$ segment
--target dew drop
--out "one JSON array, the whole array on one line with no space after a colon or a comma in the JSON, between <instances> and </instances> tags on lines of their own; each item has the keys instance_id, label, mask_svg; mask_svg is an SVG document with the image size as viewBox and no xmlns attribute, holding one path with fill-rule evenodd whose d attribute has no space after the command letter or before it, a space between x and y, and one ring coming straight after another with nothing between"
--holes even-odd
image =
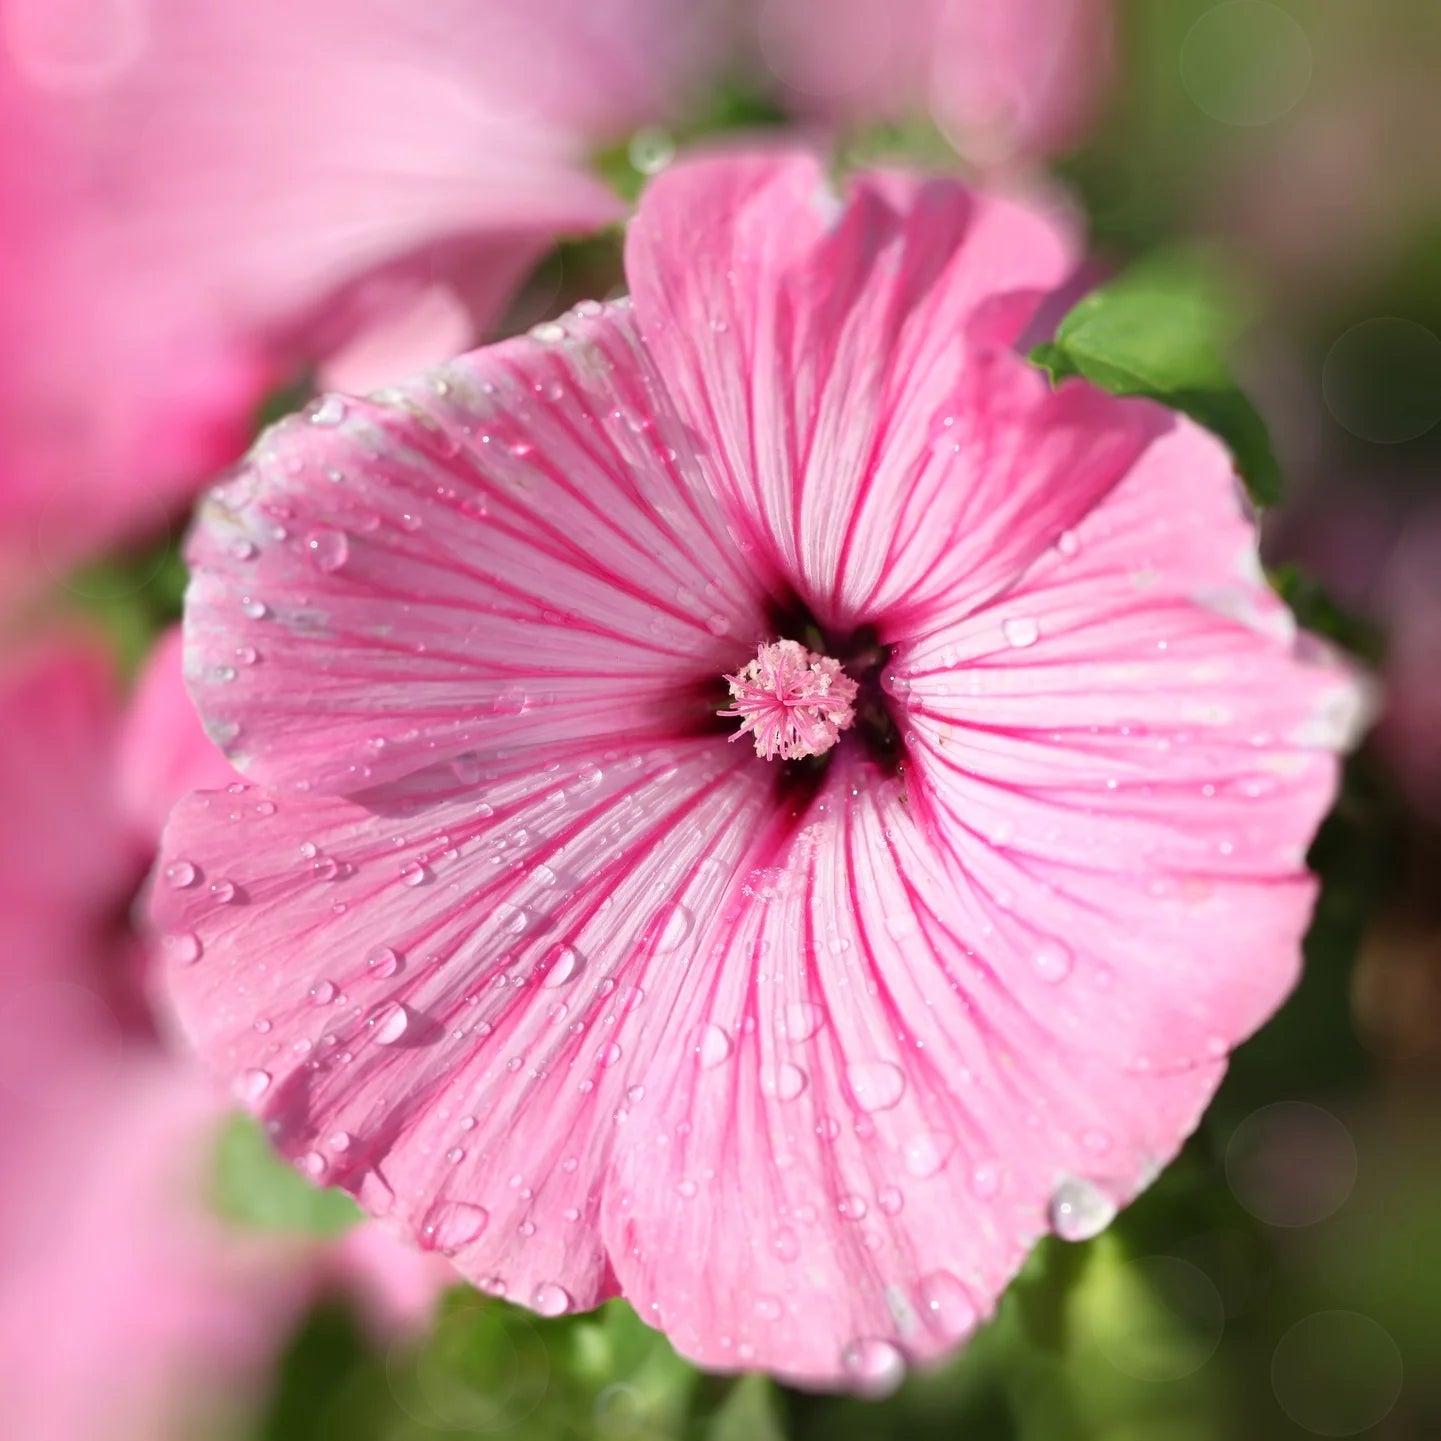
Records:
<instances>
[{"instance_id":1,"label":"dew drop","mask_svg":"<svg viewBox=\"0 0 1441 1441\"><path fill-rule=\"evenodd\" d=\"M197 935L192 932L176 932L165 936L162 943L165 954L170 961L182 965L194 964L200 957L203 949L202 943Z\"/></svg>"},{"instance_id":2,"label":"dew drop","mask_svg":"<svg viewBox=\"0 0 1441 1441\"><path fill-rule=\"evenodd\" d=\"M864 1218L868 1213L868 1206L864 1198L856 1194L849 1194L841 1197L837 1203L837 1210L840 1215L847 1220L858 1221Z\"/></svg>"},{"instance_id":3,"label":"dew drop","mask_svg":"<svg viewBox=\"0 0 1441 1441\"><path fill-rule=\"evenodd\" d=\"M842 1353L841 1360L843 1369L859 1391L868 1396L877 1397L887 1395L899 1385L904 1376L904 1358L896 1346L880 1338L861 1338L847 1344Z\"/></svg>"},{"instance_id":4,"label":"dew drop","mask_svg":"<svg viewBox=\"0 0 1441 1441\"><path fill-rule=\"evenodd\" d=\"M802 1069L790 1063L782 1063L771 1069L767 1069L762 1075L762 1088L763 1092L784 1102L792 1100L801 1095L807 1086L807 1077Z\"/></svg>"},{"instance_id":5,"label":"dew drop","mask_svg":"<svg viewBox=\"0 0 1441 1441\"><path fill-rule=\"evenodd\" d=\"M1073 530L1065 530L1059 535L1056 541L1056 549L1064 556L1071 557L1077 554L1081 547L1079 538Z\"/></svg>"},{"instance_id":6,"label":"dew drop","mask_svg":"<svg viewBox=\"0 0 1441 1441\"><path fill-rule=\"evenodd\" d=\"M946 1164L955 1147L955 1140L949 1133L931 1130L921 1133L911 1138L904 1146L904 1163L909 1174L920 1179L928 1178L938 1173Z\"/></svg>"},{"instance_id":7,"label":"dew drop","mask_svg":"<svg viewBox=\"0 0 1441 1441\"><path fill-rule=\"evenodd\" d=\"M305 539L305 548L310 558L319 569L328 573L337 571L345 564L349 554L349 541L344 532L330 527L318 527L308 533Z\"/></svg>"},{"instance_id":8,"label":"dew drop","mask_svg":"<svg viewBox=\"0 0 1441 1441\"><path fill-rule=\"evenodd\" d=\"M554 946L545 962L543 986L547 988L560 987L574 978L580 968L580 957L574 948L568 945Z\"/></svg>"},{"instance_id":9,"label":"dew drop","mask_svg":"<svg viewBox=\"0 0 1441 1441\"><path fill-rule=\"evenodd\" d=\"M857 1104L863 1111L870 1112L884 1110L896 1105L904 1094L906 1080L897 1065L884 1061L874 1061L855 1064L847 1067L846 1075Z\"/></svg>"},{"instance_id":10,"label":"dew drop","mask_svg":"<svg viewBox=\"0 0 1441 1441\"><path fill-rule=\"evenodd\" d=\"M252 1103L260 1099L270 1086L272 1079L270 1073L262 1069L249 1069L242 1073L235 1083L234 1094L242 1101Z\"/></svg>"},{"instance_id":11,"label":"dew drop","mask_svg":"<svg viewBox=\"0 0 1441 1441\"><path fill-rule=\"evenodd\" d=\"M824 1019L824 1014L818 1006L810 1002L801 1001L788 1004L785 1009L783 1017L783 1029L785 1037L792 1040L805 1040L813 1036L820 1027Z\"/></svg>"},{"instance_id":12,"label":"dew drop","mask_svg":"<svg viewBox=\"0 0 1441 1441\"><path fill-rule=\"evenodd\" d=\"M782 1303L778 1297L770 1294L762 1294L756 1298L754 1305L755 1314L760 1319L768 1322L778 1320L783 1313Z\"/></svg>"},{"instance_id":13,"label":"dew drop","mask_svg":"<svg viewBox=\"0 0 1441 1441\"><path fill-rule=\"evenodd\" d=\"M1070 974L1073 964L1073 956L1069 949L1062 943L1052 938L1038 946L1031 958L1037 972L1043 980L1052 983L1060 983Z\"/></svg>"},{"instance_id":14,"label":"dew drop","mask_svg":"<svg viewBox=\"0 0 1441 1441\"><path fill-rule=\"evenodd\" d=\"M898 1215L904 1207L904 1195L898 1187L888 1186L881 1189L877 1194L877 1204L882 1213L888 1216Z\"/></svg>"},{"instance_id":15,"label":"dew drop","mask_svg":"<svg viewBox=\"0 0 1441 1441\"><path fill-rule=\"evenodd\" d=\"M1008 644L1016 648L1026 648L1033 645L1038 641L1040 633L1038 622L1030 617L1011 617L1002 622L1002 632Z\"/></svg>"},{"instance_id":16,"label":"dew drop","mask_svg":"<svg viewBox=\"0 0 1441 1441\"><path fill-rule=\"evenodd\" d=\"M544 1282L537 1286L532 1294L531 1303L533 1309L543 1316L555 1317L566 1313L572 1307L572 1298L564 1288L554 1282Z\"/></svg>"},{"instance_id":17,"label":"dew drop","mask_svg":"<svg viewBox=\"0 0 1441 1441\"><path fill-rule=\"evenodd\" d=\"M994 1162L986 1161L975 1166L970 1177L970 1190L978 1199L987 1200L997 1195L1001 1186L1001 1176L999 1166Z\"/></svg>"},{"instance_id":18,"label":"dew drop","mask_svg":"<svg viewBox=\"0 0 1441 1441\"><path fill-rule=\"evenodd\" d=\"M249 619L259 620L265 618L269 613L269 608L265 603L257 598L248 595L242 597L240 603L241 612Z\"/></svg>"},{"instance_id":19,"label":"dew drop","mask_svg":"<svg viewBox=\"0 0 1441 1441\"><path fill-rule=\"evenodd\" d=\"M1080 1177L1071 1177L1062 1181L1053 1193L1049 1205L1049 1218L1052 1229L1061 1239L1074 1242L1087 1240L1097 1235L1109 1225L1116 1213L1115 1203L1092 1182Z\"/></svg>"},{"instance_id":20,"label":"dew drop","mask_svg":"<svg viewBox=\"0 0 1441 1441\"><path fill-rule=\"evenodd\" d=\"M426 866L417 862L410 862L402 866L399 873L402 883L408 887L417 887L424 884L432 878L432 873Z\"/></svg>"},{"instance_id":21,"label":"dew drop","mask_svg":"<svg viewBox=\"0 0 1441 1441\"><path fill-rule=\"evenodd\" d=\"M693 918L691 912L683 905L676 903L669 907L655 941L654 949L657 954L673 951L682 945L690 934L693 927Z\"/></svg>"},{"instance_id":22,"label":"dew drop","mask_svg":"<svg viewBox=\"0 0 1441 1441\"><path fill-rule=\"evenodd\" d=\"M383 979L394 976L399 971L401 964L399 954L391 947L382 945L372 950L366 957L366 965L371 975L376 978Z\"/></svg>"},{"instance_id":23,"label":"dew drop","mask_svg":"<svg viewBox=\"0 0 1441 1441\"><path fill-rule=\"evenodd\" d=\"M959 1279L949 1271L942 1269L930 1273L921 1280L918 1295L921 1316L950 1340L960 1340L974 1330L979 1318L977 1310L966 1289Z\"/></svg>"},{"instance_id":24,"label":"dew drop","mask_svg":"<svg viewBox=\"0 0 1441 1441\"><path fill-rule=\"evenodd\" d=\"M442 1201L437 1203L427 1212L422 1225L420 1243L422 1249L449 1255L478 1238L489 1221L489 1213L481 1206L465 1202Z\"/></svg>"},{"instance_id":25,"label":"dew drop","mask_svg":"<svg viewBox=\"0 0 1441 1441\"><path fill-rule=\"evenodd\" d=\"M393 1045L400 1041L407 1031L410 1021L410 1010L402 1003L396 1003L387 1009L376 1019L374 1036L377 1043L383 1045Z\"/></svg>"},{"instance_id":26,"label":"dew drop","mask_svg":"<svg viewBox=\"0 0 1441 1441\"><path fill-rule=\"evenodd\" d=\"M308 413L310 422L318 426L336 426L344 421L346 414L346 404L340 396L331 394L322 397L312 405Z\"/></svg>"},{"instance_id":27,"label":"dew drop","mask_svg":"<svg viewBox=\"0 0 1441 1441\"><path fill-rule=\"evenodd\" d=\"M772 1248L775 1254L783 1261L790 1262L795 1260L800 1254L800 1246L799 1239L794 1230L788 1227L783 1227L776 1232L772 1239Z\"/></svg>"},{"instance_id":28,"label":"dew drop","mask_svg":"<svg viewBox=\"0 0 1441 1441\"><path fill-rule=\"evenodd\" d=\"M729 1033L717 1024L709 1023L702 1029L697 1046L697 1051L702 1067L709 1069L724 1063L732 1054L733 1043Z\"/></svg>"},{"instance_id":29,"label":"dew drop","mask_svg":"<svg viewBox=\"0 0 1441 1441\"><path fill-rule=\"evenodd\" d=\"M330 981L322 978L310 987L309 995L315 1004L324 1006L333 1002L337 993L337 987Z\"/></svg>"},{"instance_id":30,"label":"dew drop","mask_svg":"<svg viewBox=\"0 0 1441 1441\"><path fill-rule=\"evenodd\" d=\"M198 878L199 872L193 864L185 860L177 860L165 868L164 875L167 884L173 889L183 889L194 885Z\"/></svg>"},{"instance_id":31,"label":"dew drop","mask_svg":"<svg viewBox=\"0 0 1441 1441\"><path fill-rule=\"evenodd\" d=\"M221 878L211 884L209 891L211 898L218 904L227 904L233 901L237 893L237 889L234 883L225 878Z\"/></svg>"}]
</instances>

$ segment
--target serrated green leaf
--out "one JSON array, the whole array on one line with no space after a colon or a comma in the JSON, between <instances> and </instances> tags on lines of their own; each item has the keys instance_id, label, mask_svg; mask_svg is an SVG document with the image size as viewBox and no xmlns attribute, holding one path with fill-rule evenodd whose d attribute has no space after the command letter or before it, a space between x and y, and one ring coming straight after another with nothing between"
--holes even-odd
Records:
<instances>
[{"instance_id":1,"label":"serrated green leaf","mask_svg":"<svg viewBox=\"0 0 1441 1441\"><path fill-rule=\"evenodd\" d=\"M316 1186L274 1152L257 1121L239 1113L226 1121L217 1139L212 1180L212 1204L217 1213L232 1224L259 1230L331 1237L342 1234L362 1218L358 1206L346 1193Z\"/></svg>"},{"instance_id":2,"label":"serrated green leaf","mask_svg":"<svg viewBox=\"0 0 1441 1441\"><path fill-rule=\"evenodd\" d=\"M1280 497L1280 473L1262 418L1229 374L1227 358L1244 324L1244 307L1218 266L1202 257L1171 255L1149 261L1084 297L1061 322L1053 342L1037 347L1030 357L1057 381L1078 375L1112 394L1152 398L1181 411L1217 434L1230 448L1254 501L1270 505Z\"/></svg>"}]
</instances>

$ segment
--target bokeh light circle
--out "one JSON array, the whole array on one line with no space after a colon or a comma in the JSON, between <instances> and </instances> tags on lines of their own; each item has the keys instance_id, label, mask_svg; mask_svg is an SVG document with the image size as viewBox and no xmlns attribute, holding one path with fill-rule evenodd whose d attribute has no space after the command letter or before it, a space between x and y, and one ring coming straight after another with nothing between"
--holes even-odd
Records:
<instances>
[{"instance_id":1,"label":"bokeh light circle","mask_svg":"<svg viewBox=\"0 0 1441 1441\"><path fill-rule=\"evenodd\" d=\"M1340 425L1358 437L1379 444L1397 444L1420 437L1441 422L1441 338L1422 324L1396 317L1377 317L1350 327L1332 346L1323 365L1322 389L1327 408Z\"/></svg>"},{"instance_id":2,"label":"bokeh light circle","mask_svg":"<svg viewBox=\"0 0 1441 1441\"><path fill-rule=\"evenodd\" d=\"M1179 59L1182 82L1193 103L1211 118L1236 127L1256 127L1272 123L1294 108L1309 88L1315 61L1307 34L1292 15L1265 0L1226 0L1196 19L1182 42Z\"/></svg>"},{"instance_id":3,"label":"bokeh light circle","mask_svg":"<svg viewBox=\"0 0 1441 1441\"><path fill-rule=\"evenodd\" d=\"M1358 1162L1355 1145L1345 1125L1324 1108L1305 1102L1280 1102L1257 1110L1238 1125L1230 1137L1225 1156L1225 1174L1235 1196L1250 1214L1268 1225L1291 1228L1316 1224L1334 1214L1348 1199L1356 1181Z\"/></svg>"},{"instance_id":4,"label":"bokeh light circle","mask_svg":"<svg viewBox=\"0 0 1441 1441\"><path fill-rule=\"evenodd\" d=\"M1332 1310L1313 1314L1295 1323L1283 1336L1274 1351L1271 1373L1273 1391L1281 1408L1294 1423L1321 1437L1351 1436L1374 1427L1390 1413L1401 1393L1404 1370L1401 1354L1392 1336L1373 1319L1352 1311Z\"/></svg>"}]
</instances>

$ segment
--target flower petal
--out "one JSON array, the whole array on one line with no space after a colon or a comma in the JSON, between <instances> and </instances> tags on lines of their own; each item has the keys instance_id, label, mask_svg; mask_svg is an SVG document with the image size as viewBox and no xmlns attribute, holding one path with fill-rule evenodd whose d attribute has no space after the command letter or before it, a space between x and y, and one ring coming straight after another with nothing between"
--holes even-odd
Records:
<instances>
[{"instance_id":1,"label":"flower petal","mask_svg":"<svg viewBox=\"0 0 1441 1441\"><path fill-rule=\"evenodd\" d=\"M194 572L187 617L187 674L206 724L237 764L264 779L322 790L355 790L482 745L488 750L654 735L717 706L702 688L746 660L764 623L762 604L771 579L736 547L708 484L708 462L693 450L623 306L595 307L527 336L463 358L400 391L366 403L331 397L264 436L249 462L207 502L189 548Z\"/></svg>"},{"instance_id":2,"label":"flower petal","mask_svg":"<svg viewBox=\"0 0 1441 1441\"><path fill-rule=\"evenodd\" d=\"M614 1290L598 1226L609 1152L645 1086L665 1083L652 1058L673 1051L676 997L708 975L695 920L723 908L751 847L770 821L771 778L749 753L713 738L615 753L592 741L556 749L546 764L530 750L461 779L446 766L352 800L272 798L246 786L185 801L168 827L161 869L183 863L232 883L228 902L217 905L204 887L156 888L156 912L171 954L169 985L192 1040L267 1123L279 1146L312 1174L345 1187L424 1247L452 1255L466 1276L543 1311L592 1305Z\"/></svg>"},{"instance_id":3,"label":"flower petal","mask_svg":"<svg viewBox=\"0 0 1441 1441\"><path fill-rule=\"evenodd\" d=\"M956 181L881 173L855 177L843 202L831 194L818 162L807 154L782 153L741 158L726 156L677 165L650 185L627 237L627 270L642 331L683 415L718 457L731 506L759 548L775 559L823 625L847 625L875 579L874 524L859 518L871 490L900 489L928 444L932 426L955 389L967 346L1014 343L1044 295L1064 281L1075 262L1060 224L1022 203L974 194Z\"/></svg>"},{"instance_id":4,"label":"flower petal","mask_svg":"<svg viewBox=\"0 0 1441 1441\"><path fill-rule=\"evenodd\" d=\"M1256 989L1246 975L1271 961L1290 974L1310 884L1234 889L1227 913L1249 929L1247 946L1222 954L1183 906L1169 907L1166 948L1143 956L1124 933L1137 912L1167 908L1146 896L1146 875L1131 878L1135 905L1114 915L1094 914L1077 898L1027 911L1045 893L1039 881L1015 897L1014 914L968 868L972 854L945 845L907 785L854 758L836 767L801 830L777 848L710 939L715 975L673 1034L720 1033L734 1044L689 1056L675 1044L653 1098L622 1135L604 1233L622 1292L686 1354L710 1367L762 1366L798 1380L880 1389L899 1380L902 1364L950 1351L986 1316L1034 1241L1051 1228L1074 1238L1098 1227L1152 1178L1192 1129L1222 1070L1221 1055L1205 1051L1185 1066L1139 1070L1135 1057L1167 1054L1175 1030L1204 1008L1210 1031L1232 1042L1256 1018L1232 994ZM1070 923L1064 937L1082 959L1068 972L1039 963L1029 917ZM675 1255L707 1256L703 1268L675 1267ZM1106 956L1112 974L1090 960L1092 944Z\"/></svg>"}]
</instances>

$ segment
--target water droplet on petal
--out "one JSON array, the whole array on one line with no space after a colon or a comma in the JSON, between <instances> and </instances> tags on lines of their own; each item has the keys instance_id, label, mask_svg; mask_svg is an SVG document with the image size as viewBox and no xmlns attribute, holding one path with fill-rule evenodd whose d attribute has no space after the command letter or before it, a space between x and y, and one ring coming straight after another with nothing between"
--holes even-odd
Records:
<instances>
[{"instance_id":1,"label":"water droplet on petal","mask_svg":"<svg viewBox=\"0 0 1441 1441\"><path fill-rule=\"evenodd\" d=\"M784 1035L790 1040L805 1040L812 1036L820 1027L824 1019L824 1014L818 1006L810 1002L803 1001L789 1003L784 1010L783 1025Z\"/></svg>"},{"instance_id":2,"label":"water droplet on petal","mask_svg":"<svg viewBox=\"0 0 1441 1441\"><path fill-rule=\"evenodd\" d=\"M772 1239L772 1249L781 1260L789 1262L795 1260L800 1255L800 1246L799 1239L794 1230L788 1227L783 1227L776 1232Z\"/></svg>"},{"instance_id":3,"label":"water droplet on petal","mask_svg":"<svg viewBox=\"0 0 1441 1441\"><path fill-rule=\"evenodd\" d=\"M733 1045L731 1037L722 1027L712 1023L702 1029L697 1046L697 1051L702 1067L711 1068L721 1064L727 1060L732 1053Z\"/></svg>"},{"instance_id":4,"label":"water droplet on petal","mask_svg":"<svg viewBox=\"0 0 1441 1441\"><path fill-rule=\"evenodd\" d=\"M881 1189L877 1194L877 1204L882 1213L888 1216L898 1215L904 1207L904 1196L898 1187L888 1186Z\"/></svg>"},{"instance_id":5,"label":"water droplet on petal","mask_svg":"<svg viewBox=\"0 0 1441 1441\"><path fill-rule=\"evenodd\" d=\"M195 963L202 954L203 947L199 937L192 932L177 932L164 936L162 944L166 957L175 964L188 965Z\"/></svg>"},{"instance_id":6,"label":"water droplet on petal","mask_svg":"<svg viewBox=\"0 0 1441 1441\"><path fill-rule=\"evenodd\" d=\"M375 1039L379 1044L388 1045L397 1043L406 1033L410 1020L410 1010L402 1003L395 1003L380 1014L375 1023Z\"/></svg>"},{"instance_id":7,"label":"water droplet on petal","mask_svg":"<svg viewBox=\"0 0 1441 1441\"><path fill-rule=\"evenodd\" d=\"M392 977L399 971L401 964L399 955L392 947L380 946L370 952L366 958L366 966L373 977L382 979Z\"/></svg>"},{"instance_id":8,"label":"water droplet on petal","mask_svg":"<svg viewBox=\"0 0 1441 1441\"><path fill-rule=\"evenodd\" d=\"M656 953L664 953L672 951L681 946L690 934L693 927L693 916L685 906L675 903L668 908L655 941L654 948Z\"/></svg>"},{"instance_id":9,"label":"water droplet on petal","mask_svg":"<svg viewBox=\"0 0 1441 1441\"><path fill-rule=\"evenodd\" d=\"M1069 557L1076 555L1080 549L1080 539L1073 530L1065 530L1059 535L1056 541L1056 549L1063 555Z\"/></svg>"},{"instance_id":10,"label":"water droplet on petal","mask_svg":"<svg viewBox=\"0 0 1441 1441\"><path fill-rule=\"evenodd\" d=\"M483 1207L469 1203L453 1201L441 1201L432 1206L424 1218L420 1242L422 1249L436 1251L447 1256L473 1241L481 1234L489 1220L489 1214Z\"/></svg>"},{"instance_id":11,"label":"water droplet on petal","mask_svg":"<svg viewBox=\"0 0 1441 1441\"><path fill-rule=\"evenodd\" d=\"M967 1290L958 1278L949 1271L942 1269L930 1273L921 1280L918 1295L920 1312L924 1319L951 1340L958 1340L970 1334L978 1322L978 1312Z\"/></svg>"},{"instance_id":12,"label":"water droplet on petal","mask_svg":"<svg viewBox=\"0 0 1441 1441\"><path fill-rule=\"evenodd\" d=\"M238 1099L247 1102L255 1102L266 1092L272 1081L270 1073L262 1069L249 1069L242 1073L234 1084L234 1093Z\"/></svg>"},{"instance_id":13,"label":"water droplet on petal","mask_svg":"<svg viewBox=\"0 0 1441 1441\"><path fill-rule=\"evenodd\" d=\"M1033 617L1009 617L1002 622L1002 632L1008 644L1016 648L1026 648L1035 644L1039 638L1039 625Z\"/></svg>"},{"instance_id":14,"label":"water droplet on petal","mask_svg":"<svg viewBox=\"0 0 1441 1441\"><path fill-rule=\"evenodd\" d=\"M841 1197L837 1203L837 1211L845 1219L855 1221L863 1219L868 1213L868 1206L864 1198L856 1194L849 1194Z\"/></svg>"},{"instance_id":15,"label":"water droplet on petal","mask_svg":"<svg viewBox=\"0 0 1441 1441\"><path fill-rule=\"evenodd\" d=\"M877 1338L861 1338L849 1343L842 1352L842 1367L857 1389L868 1396L877 1397L887 1395L899 1385L904 1376L904 1359L898 1348L890 1342Z\"/></svg>"},{"instance_id":16,"label":"water droplet on petal","mask_svg":"<svg viewBox=\"0 0 1441 1441\"><path fill-rule=\"evenodd\" d=\"M564 1288L555 1283L545 1282L537 1286L532 1295L531 1302L533 1309L543 1316L555 1317L566 1313L572 1306L572 1298Z\"/></svg>"},{"instance_id":17,"label":"water droplet on petal","mask_svg":"<svg viewBox=\"0 0 1441 1441\"><path fill-rule=\"evenodd\" d=\"M921 1179L933 1176L945 1166L955 1146L954 1138L948 1133L940 1131L927 1131L913 1137L905 1144L904 1153L905 1166L909 1174Z\"/></svg>"},{"instance_id":18,"label":"water droplet on petal","mask_svg":"<svg viewBox=\"0 0 1441 1441\"><path fill-rule=\"evenodd\" d=\"M807 1077L802 1069L790 1063L782 1063L762 1072L761 1083L763 1093L783 1101L790 1101L802 1094L807 1085Z\"/></svg>"},{"instance_id":19,"label":"water droplet on petal","mask_svg":"<svg viewBox=\"0 0 1441 1441\"><path fill-rule=\"evenodd\" d=\"M326 572L338 571L345 563L349 554L349 541L344 532L330 527L319 527L309 532L305 539L305 548L310 558L319 569Z\"/></svg>"},{"instance_id":20,"label":"water droplet on petal","mask_svg":"<svg viewBox=\"0 0 1441 1441\"><path fill-rule=\"evenodd\" d=\"M237 889L234 883L222 877L210 885L209 892L213 900L218 904L227 904L234 900L237 893Z\"/></svg>"},{"instance_id":21,"label":"water droplet on petal","mask_svg":"<svg viewBox=\"0 0 1441 1441\"><path fill-rule=\"evenodd\" d=\"M337 988L330 980L321 979L311 986L309 993L313 1002L318 1005L328 1005L334 1000L337 993Z\"/></svg>"},{"instance_id":22,"label":"water droplet on petal","mask_svg":"<svg viewBox=\"0 0 1441 1441\"><path fill-rule=\"evenodd\" d=\"M847 1066L846 1076L857 1103L863 1111L872 1112L887 1109L897 1104L905 1091L905 1079L899 1068L890 1062L874 1061Z\"/></svg>"},{"instance_id":23,"label":"water droplet on petal","mask_svg":"<svg viewBox=\"0 0 1441 1441\"><path fill-rule=\"evenodd\" d=\"M1095 1184L1081 1177L1071 1177L1062 1181L1053 1193L1049 1205L1050 1224L1056 1235L1066 1241L1083 1241L1096 1236L1108 1226L1115 1216L1117 1208L1114 1202Z\"/></svg>"},{"instance_id":24,"label":"water droplet on petal","mask_svg":"<svg viewBox=\"0 0 1441 1441\"><path fill-rule=\"evenodd\" d=\"M346 404L340 396L331 394L322 397L312 405L308 413L310 422L318 426L334 426L342 423L346 415Z\"/></svg>"},{"instance_id":25,"label":"water droplet on petal","mask_svg":"<svg viewBox=\"0 0 1441 1441\"><path fill-rule=\"evenodd\" d=\"M1073 964L1073 956L1069 949L1058 940L1050 939L1038 946L1031 959L1039 975L1045 980L1052 983L1060 983L1070 974Z\"/></svg>"},{"instance_id":26,"label":"water droplet on petal","mask_svg":"<svg viewBox=\"0 0 1441 1441\"><path fill-rule=\"evenodd\" d=\"M165 868L164 875L167 884L173 889L182 889L192 886L198 879L198 870L193 864L185 860L177 860Z\"/></svg>"},{"instance_id":27,"label":"water droplet on petal","mask_svg":"<svg viewBox=\"0 0 1441 1441\"><path fill-rule=\"evenodd\" d=\"M1000 1167L995 1163L987 1161L976 1165L972 1172L970 1180L970 1189L977 1198L984 1200L992 1198L999 1193L1001 1185Z\"/></svg>"},{"instance_id":28,"label":"water droplet on petal","mask_svg":"<svg viewBox=\"0 0 1441 1441\"><path fill-rule=\"evenodd\" d=\"M542 983L545 988L560 987L574 978L580 968L580 957L574 948L568 945L556 945L550 952L544 964L544 978Z\"/></svg>"}]
</instances>

